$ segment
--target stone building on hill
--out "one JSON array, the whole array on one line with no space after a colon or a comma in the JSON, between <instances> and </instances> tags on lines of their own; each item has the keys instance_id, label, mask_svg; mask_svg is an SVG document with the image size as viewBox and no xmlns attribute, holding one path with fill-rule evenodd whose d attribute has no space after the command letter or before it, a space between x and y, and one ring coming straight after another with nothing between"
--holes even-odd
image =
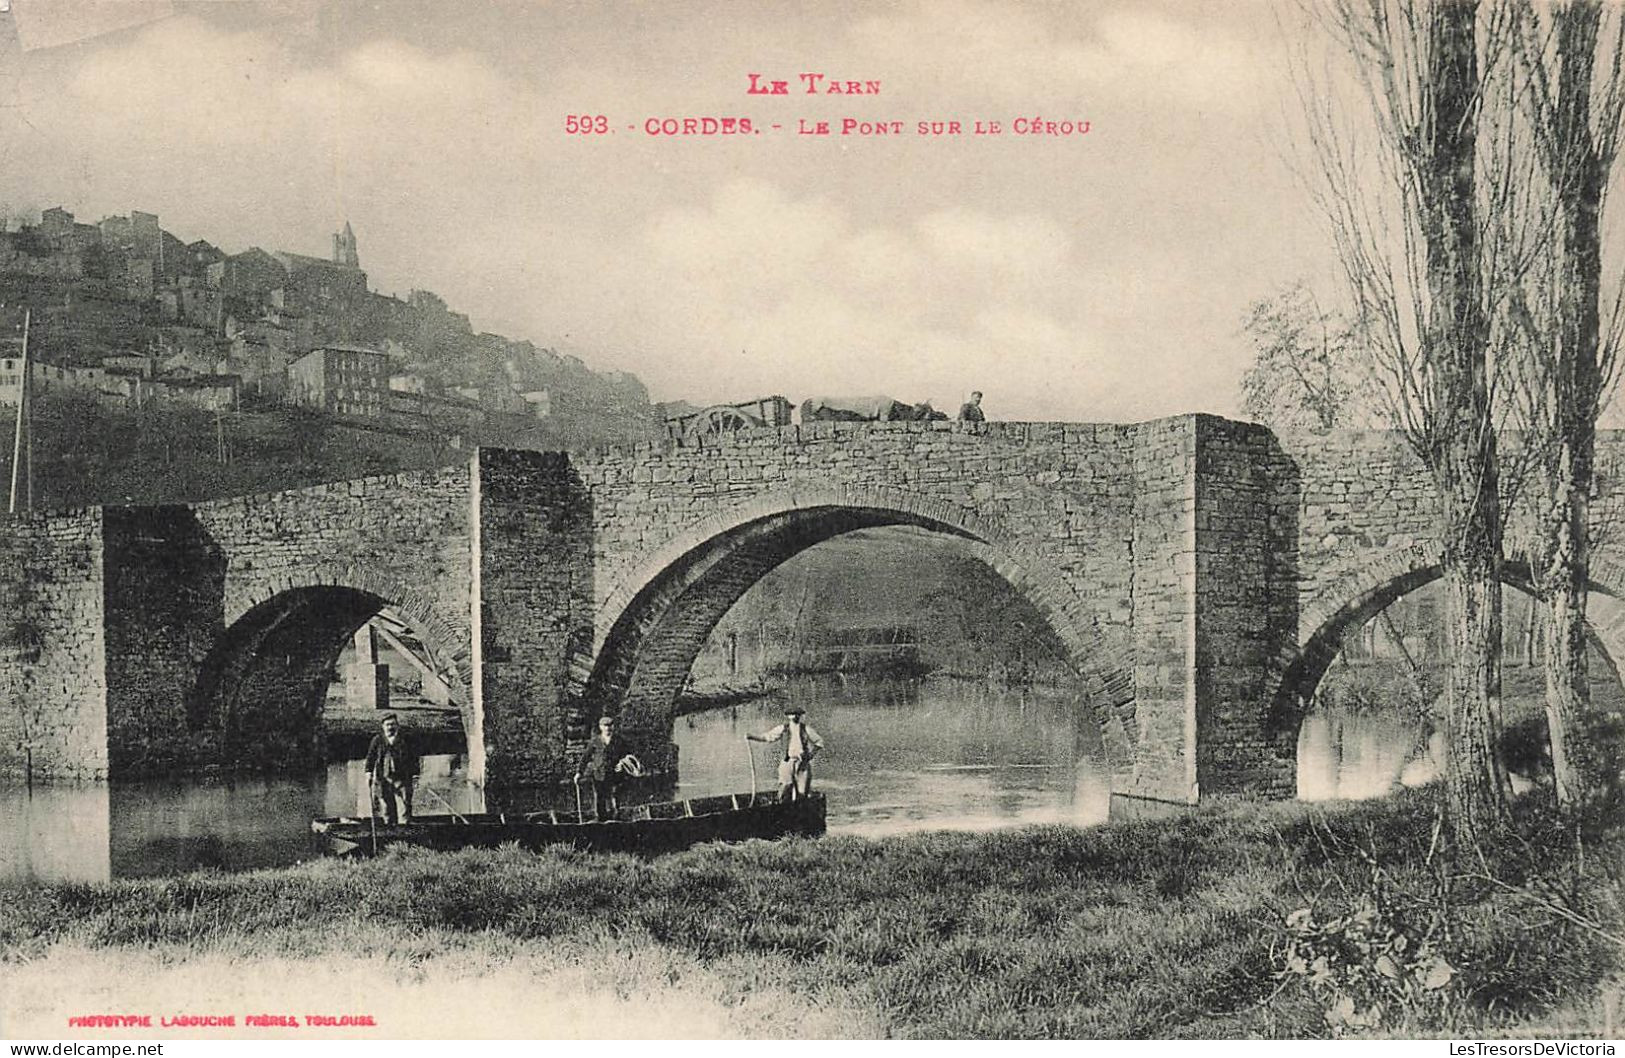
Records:
<instances>
[{"instance_id":1,"label":"stone building on hill","mask_svg":"<svg viewBox=\"0 0 1625 1058\"><path fill-rule=\"evenodd\" d=\"M390 373L389 359L385 353L364 347L336 345L316 349L293 362L288 368L288 399L293 403L322 409L332 414L374 419L383 418Z\"/></svg>"},{"instance_id":2,"label":"stone building on hill","mask_svg":"<svg viewBox=\"0 0 1625 1058\"><path fill-rule=\"evenodd\" d=\"M223 291L228 297L255 304L270 302L273 291L284 289L287 277L286 269L276 257L256 246L241 253L229 256L209 266L207 272L209 283Z\"/></svg>"}]
</instances>

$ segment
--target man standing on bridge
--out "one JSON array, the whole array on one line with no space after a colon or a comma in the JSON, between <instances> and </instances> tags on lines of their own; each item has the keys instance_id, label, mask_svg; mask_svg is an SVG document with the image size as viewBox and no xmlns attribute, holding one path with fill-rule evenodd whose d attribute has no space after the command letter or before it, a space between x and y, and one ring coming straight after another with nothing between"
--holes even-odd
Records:
<instances>
[{"instance_id":1,"label":"man standing on bridge","mask_svg":"<svg viewBox=\"0 0 1625 1058\"><path fill-rule=\"evenodd\" d=\"M396 713L388 712L382 717L382 732L374 736L369 746L365 765L372 797L372 813L375 819L382 813L388 825L397 825L397 796L404 805L404 822L411 823L413 815L413 794L420 761L401 728Z\"/></svg>"},{"instance_id":2,"label":"man standing on bridge","mask_svg":"<svg viewBox=\"0 0 1625 1058\"><path fill-rule=\"evenodd\" d=\"M985 422L985 415L980 406L983 395L981 391L973 391L968 399L961 407L958 414L958 421L962 422L977 423Z\"/></svg>"},{"instance_id":3,"label":"man standing on bridge","mask_svg":"<svg viewBox=\"0 0 1625 1058\"><path fill-rule=\"evenodd\" d=\"M746 741L780 742L779 801L804 798L810 793L810 764L815 753L824 750L824 742L817 732L804 721L804 710L799 707L792 707L786 710L786 722L766 732L746 735Z\"/></svg>"}]
</instances>

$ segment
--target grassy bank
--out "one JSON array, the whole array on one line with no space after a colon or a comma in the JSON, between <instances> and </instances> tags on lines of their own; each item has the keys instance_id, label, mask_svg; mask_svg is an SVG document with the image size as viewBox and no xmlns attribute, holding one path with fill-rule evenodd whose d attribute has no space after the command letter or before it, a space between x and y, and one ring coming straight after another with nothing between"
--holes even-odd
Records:
<instances>
[{"instance_id":1,"label":"grassy bank","mask_svg":"<svg viewBox=\"0 0 1625 1058\"><path fill-rule=\"evenodd\" d=\"M1522 839L1508 841L1471 870L1448 876L1428 856L1434 824L1428 792L1331 810L1244 804L1208 807L1180 818L1091 829L1037 828L990 834L930 834L878 841L844 838L706 848L652 861L560 851L392 855L368 864L327 862L238 876L202 875L159 881L0 890L0 1012L12 1032L31 1024L59 1036L67 1014L124 1009L203 1012L297 1005L308 1011L378 1010L381 1034L1116 1037L1321 1036L1336 1033L1601 1035L1608 981L1618 981L1625 916L1625 830L1597 828L1581 841L1531 804L1521 810Z\"/></svg>"}]
</instances>

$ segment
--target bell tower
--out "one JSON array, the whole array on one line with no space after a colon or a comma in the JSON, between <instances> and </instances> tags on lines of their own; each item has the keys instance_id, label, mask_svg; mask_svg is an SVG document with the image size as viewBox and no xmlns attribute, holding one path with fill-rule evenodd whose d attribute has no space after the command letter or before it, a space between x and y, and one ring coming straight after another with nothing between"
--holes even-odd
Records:
<instances>
[{"instance_id":1,"label":"bell tower","mask_svg":"<svg viewBox=\"0 0 1625 1058\"><path fill-rule=\"evenodd\" d=\"M332 258L335 263L359 268L359 260L356 237L349 222L346 221L342 233L336 233L333 237L333 249Z\"/></svg>"}]
</instances>

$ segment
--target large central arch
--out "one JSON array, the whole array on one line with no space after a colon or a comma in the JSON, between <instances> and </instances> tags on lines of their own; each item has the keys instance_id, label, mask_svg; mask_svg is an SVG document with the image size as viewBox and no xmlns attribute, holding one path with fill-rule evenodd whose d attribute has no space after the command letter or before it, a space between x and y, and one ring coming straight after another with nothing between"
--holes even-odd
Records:
<instances>
[{"instance_id":1,"label":"large central arch","mask_svg":"<svg viewBox=\"0 0 1625 1058\"><path fill-rule=\"evenodd\" d=\"M944 502L890 489L838 489L765 496L687 529L645 560L602 605L595 626L595 660L581 693L588 710L617 710L628 733L653 750L668 740L674 706L687 675L711 631L738 599L772 569L804 550L841 535L863 529L893 526L914 527L955 539L1009 583L1040 614L1052 651L1073 669L1086 702L1100 724L1113 770L1127 769L1131 761L1135 725L1132 671L1099 631L1093 614L1058 571L1010 544L1008 535L993 521Z\"/></svg>"}]
</instances>

